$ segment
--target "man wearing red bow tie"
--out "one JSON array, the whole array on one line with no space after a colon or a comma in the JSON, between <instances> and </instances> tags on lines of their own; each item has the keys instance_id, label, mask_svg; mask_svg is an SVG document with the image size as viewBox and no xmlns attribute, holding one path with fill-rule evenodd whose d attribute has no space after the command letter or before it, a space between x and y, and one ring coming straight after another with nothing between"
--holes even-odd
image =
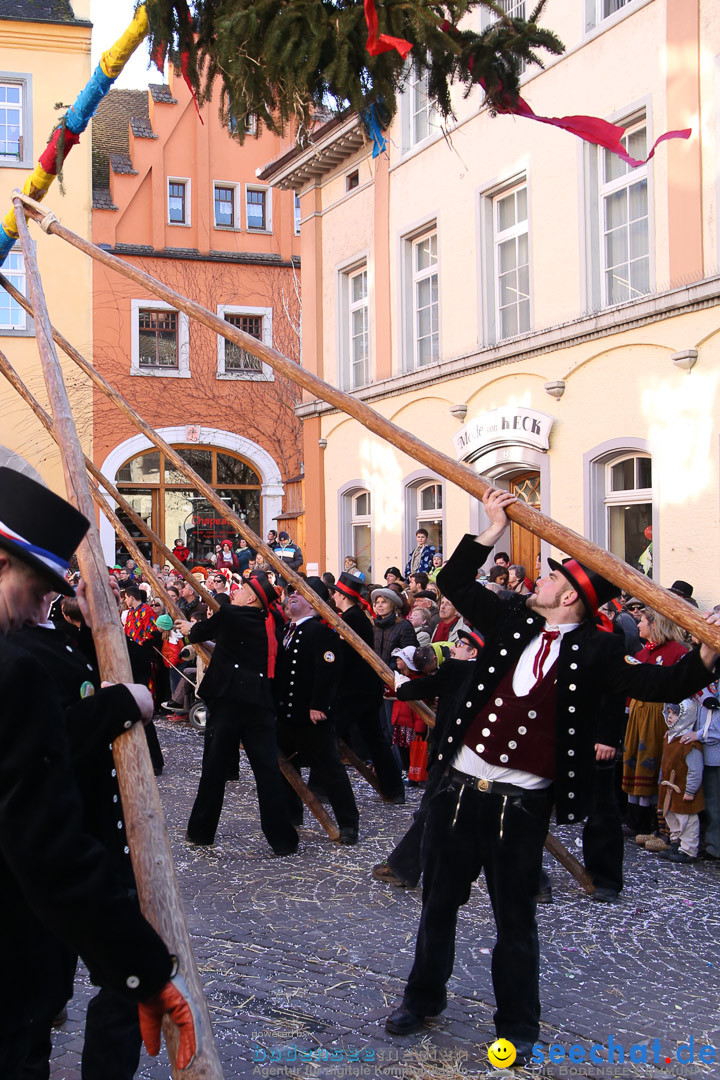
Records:
<instances>
[{"instance_id":1,"label":"man wearing red bow tie","mask_svg":"<svg viewBox=\"0 0 720 1080\"><path fill-rule=\"evenodd\" d=\"M423 852L423 903L414 961L401 1006L386 1020L392 1034L409 1034L422 1029L425 1017L441 1013L446 1005L446 984L452 972L458 909L469 899L472 884L483 869L498 929L491 967L497 1006L494 1019L498 1037L510 1040L518 1051L514 1065L527 1064L540 1030L539 957L535 904L540 881L543 848L553 803L559 823L581 821L587 814L594 762L612 756L619 737L613 722L618 712L599 708L607 694L628 694L642 700L663 701L686 697L707 682L718 656L705 645L669 668L638 665L625 655L621 638L598 630L594 621L598 608L620 591L574 559L548 562L552 570L532 595L497 594L476 582L476 575L507 527L506 507L516 499L508 492L489 488L482 500L491 525L478 537L466 536L438 575L437 586L485 640L457 715L445 725L429 784L435 789L429 805ZM713 614L707 620L720 624L720 616Z\"/></svg>"}]
</instances>

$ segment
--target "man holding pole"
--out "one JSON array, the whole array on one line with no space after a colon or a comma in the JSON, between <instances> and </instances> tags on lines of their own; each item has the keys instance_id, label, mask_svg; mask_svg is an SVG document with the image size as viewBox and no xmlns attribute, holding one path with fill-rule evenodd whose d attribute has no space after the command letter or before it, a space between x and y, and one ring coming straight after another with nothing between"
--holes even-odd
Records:
<instances>
[{"instance_id":1,"label":"man holding pole","mask_svg":"<svg viewBox=\"0 0 720 1080\"><path fill-rule=\"evenodd\" d=\"M195 1023L176 961L112 873L106 852L84 829L82 805L71 762L63 713L52 695L43 667L11 638L12 632L44 618L49 592L72 593L64 576L70 557L88 528L88 520L68 503L28 477L0 467L0 760L0 953L7 974L0 997L0 1076L5 1080L19 1078L32 1037L34 1020L45 1021L50 1003L48 972L60 937L83 957L95 982L139 1003L142 1034L150 1054L159 1052L161 1019L167 1013L179 1031L178 1067L187 1067L195 1054ZM93 696L77 702L72 711L92 729L100 719L109 738L115 738L141 718L150 718L153 702L144 686L109 686Z\"/></svg>"},{"instance_id":2,"label":"man holding pole","mask_svg":"<svg viewBox=\"0 0 720 1080\"><path fill-rule=\"evenodd\" d=\"M626 693L643 700L665 701L688 696L708 682L718 655L706 645L667 668L639 664L626 654L618 637L597 630L592 620L599 606L620 591L573 558L561 563L550 560L551 572L529 597L496 594L475 582L476 574L507 527L506 507L516 499L510 493L489 488L482 499L491 525L478 537L466 536L438 576L438 585L467 620L483 634L485 644L476 661L465 700L443 732L433 772L438 785L429 805L423 853L423 903L414 961L401 1006L386 1021L387 1030L397 1035L420 1031L426 1018L446 1008L446 984L452 972L458 909L469 899L472 884L484 869L498 933L491 966L497 1006L494 1019L498 1037L513 1042L516 1052L515 1065L527 1064L539 1032L539 955L535 909L545 839L553 803L560 824L585 818L594 762L614 754L615 731L605 730L596 709L606 693ZM720 625L720 615L712 614L707 621Z\"/></svg>"}]
</instances>

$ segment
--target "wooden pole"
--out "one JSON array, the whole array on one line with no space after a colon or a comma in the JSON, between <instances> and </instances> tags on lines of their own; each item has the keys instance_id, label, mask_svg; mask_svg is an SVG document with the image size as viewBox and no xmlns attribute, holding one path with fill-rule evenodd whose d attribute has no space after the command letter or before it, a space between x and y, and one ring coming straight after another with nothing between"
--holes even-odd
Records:
<instances>
[{"instance_id":1,"label":"wooden pole","mask_svg":"<svg viewBox=\"0 0 720 1080\"><path fill-rule=\"evenodd\" d=\"M380 676L387 685L394 689L394 673L368 645L307 585L306 581L285 564L265 542L250 529L247 525L164 439L145 421L122 395L108 383L58 331L52 328L53 338L61 348L101 390L172 463L207 500L253 548L260 551L268 562L304 596L313 607L344 639L350 643ZM0 282L32 317L33 308L1 273ZM414 711L430 726L434 726L434 714L423 702L408 702Z\"/></svg>"},{"instance_id":2,"label":"wooden pole","mask_svg":"<svg viewBox=\"0 0 720 1080\"><path fill-rule=\"evenodd\" d=\"M113 748L132 860L142 910L180 962L180 967L195 1005L198 1028L197 1037L199 1052L183 1075L190 1080L220 1080L223 1075L215 1047L210 1019L192 952L185 916L173 867L169 842L144 734L138 724L114 741ZM78 550L78 560L86 585L101 678L110 682L133 682L124 634L117 618L116 602L108 582L84 461L54 345L40 277L22 203L14 199L16 218L35 315L37 345L54 417L54 425L60 447L67 490L72 503L91 521L88 533ZM173 1077L180 1076L176 1068L177 1032L167 1019L164 1024Z\"/></svg>"},{"instance_id":3,"label":"wooden pole","mask_svg":"<svg viewBox=\"0 0 720 1080\"><path fill-rule=\"evenodd\" d=\"M18 191L17 196L27 208L28 216L39 222L45 231L59 236L97 261L121 274L230 341L240 346L310 393L349 415L369 430L479 499L493 483L461 463L427 445L410 432L386 419L362 401L334 387L266 345L223 320L196 302L187 299L146 273L89 242L59 223L52 212L45 213L40 205ZM720 652L720 629L706 623L699 611L629 566L624 561L519 500L507 508L508 517L562 551L574 557L665 615L703 642Z\"/></svg>"},{"instance_id":4,"label":"wooden pole","mask_svg":"<svg viewBox=\"0 0 720 1080\"><path fill-rule=\"evenodd\" d=\"M95 485L91 483L90 491L95 503L113 527L165 604L174 619L184 618L126 528L103 497ZM322 804L303 781L301 776L284 755L278 754L279 765L285 777L332 840L337 840L339 831ZM52 420L30 392L14 370L5 355L0 350L0 371L28 404L52 437L56 439ZM96 480L103 484L108 492L119 504L148 538L159 544L166 555L170 553L149 526L132 509L122 496L85 455L85 465ZM218 609L218 602L200 585L187 568L173 557L183 575L214 611ZM210 661L210 653L197 642L194 647L207 667Z\"/></svg>"}]
</instances>

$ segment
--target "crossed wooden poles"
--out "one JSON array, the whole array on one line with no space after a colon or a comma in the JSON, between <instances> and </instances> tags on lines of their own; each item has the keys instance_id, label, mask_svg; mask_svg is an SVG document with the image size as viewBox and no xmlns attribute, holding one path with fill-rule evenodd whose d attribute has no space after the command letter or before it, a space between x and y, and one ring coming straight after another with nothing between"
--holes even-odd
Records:
<instances>
[{"instance_id":1,"label":"crossed wooden poles","mask_svg":"<svg viewBox=\"0 0 720 1080\"><path fill-rule=\"evenodd\" d=\"M87 587L101 675L108 682L132 680L124 635L118 622L114 596L110 590L93 509L93 500L107 516L173 615L178 614L165 589L95 485L88 482L88 470L144 534L158 544L160 540L81 451L53 342L57 344L148 438L252 547L259 551L371 665L388 685L394 685L394 674L364 642L250 529L97 371L51 326L25 215L95 259L127 277L269 365L316 396L347 413L365 427L479 499L491 484L468 467L427 445L357 399L333 387L280 354L135 267L88 242L65 227L30 198L16 191L13 199L33 303L29 304L1 274L0 283L36 321L36 335L54 420L46 415L0 353L0 369L35 411L60 446L68 495L91 522L91 528L77 555ZM203 1049L183 1075L190 1080L217 1080L222 1077L176 881L158 795L143 734L133 728L113 743L133 862L144 913L178 955L198 1011ZM628 566L623 561L522 502L507 507L509 517L657 609L720 652L720 630L707 624L695 609ZM564 847L549 836L546 846L590 892L593 888L587 874ZM166 557L212 608L213 598L160 543ZM176 1037L171 1025L165 1026L174 1078ZM421 702L412 705L430 725L435 717Z\"/></svg>"}]
</instances>

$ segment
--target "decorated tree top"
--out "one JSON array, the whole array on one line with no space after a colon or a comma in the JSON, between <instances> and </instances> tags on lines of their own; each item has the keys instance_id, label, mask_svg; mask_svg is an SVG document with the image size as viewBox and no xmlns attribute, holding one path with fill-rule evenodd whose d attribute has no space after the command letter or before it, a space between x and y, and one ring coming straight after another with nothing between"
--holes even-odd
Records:
<instances>
[{"instance_id":1,"label":"decorated tree top","mask_svg":"<svg viewBox=\"0 0 720 1080\"><path fill-rule=\"evenodd\" d=\"M317 112L381 108L385 124L392 118L398 94L411 72L428 78L429 95L444 118L452 114L450 84L461 83L468 94L475 85L483 87L489 107L504 112L517 98L522 64L543 66L540 52L560 54L564 46L552 32L537 25L546 0L541 0L526 20L506 15L504 0L454 0L443 4L422 0L316 0L168 0L146 0L155 60L162 61L168 49L180 60L184 75L201 101L209 98L216 80L223 86L223 118L237 120L232 126L242 140L245 129L242 119L252 114L262 126L280 134L290 120L296 125L301 140L310 130ZM481 31L480 11L489 12L493 21ZM479 29L467 28L475 21Z\"/></svg>"}]
</instances>

